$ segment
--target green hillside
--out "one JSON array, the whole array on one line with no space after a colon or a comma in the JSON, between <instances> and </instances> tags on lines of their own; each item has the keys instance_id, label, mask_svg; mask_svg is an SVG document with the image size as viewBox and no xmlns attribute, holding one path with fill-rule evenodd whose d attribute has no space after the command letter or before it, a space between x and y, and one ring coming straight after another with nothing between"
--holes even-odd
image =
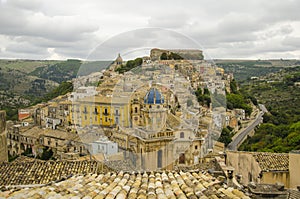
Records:
<instances>
[{"instance_id":1,"label":"green hillside","mask_svg":"<svg viewBox=\"0 0 300 199\"><path fill-rule=\"evenodd\" d=\"M264 76L268 74L277 72L284 68L298 66L300 65L300 62L296 60L215 60L215 63L220 67L224 68L225 72L228 73L233 73L236 80L242 83L249 81L251 77L259 77Z\"/></svg>"},{"instance_id":2,"label":"green hillside","mask_svg":"<svg viewBox=\"0 0 300 199\"><path fill-rule=\"evenodd\" d=\"M6 68L7 69L16 70L22 72L26 74L31 72L35 70L38 67L44 67L50 65L51 65L62 62L63 61L47 60L0 60L0 68L2 69Z\"/></svg>"},{"instance_id":3,"label":"green hillside","mask_svg":"<svg viewBox=\"0 0 300 199\"><path fill-rule=\"evenodd\" d=\"M56 89L60 84L78 76L87 75L93 72L97 72L107 68L111 63L111 61L84 61L78 60L70 59L65 61L41 60L0 60L0 110L3 109L7 111L7 119L16 119L17 109L31 105L31 104L44 99L49 99L49 96L54 96L58 93Z\"/></svg>"},{"instance_id":4,"label":"green hillside","mask_svg":"<svg viewBox=\"0 0 300 199\"><path fill-rule=\"evenodd\" d=\"M242 88L246 90L258 99L260 103L265 104L269 112L264 115L264 123L256 131L254 137L249 137L246 141L240 148L240 150L259 151L284 152L288 152L292 150L300 150L300 106L299 108L300 100L300 87L298 84L300 81L300 67L296 67L292 68L287 68L279 72L267 76L260 80L251 81Z\"/></svg>"}]
</instances>

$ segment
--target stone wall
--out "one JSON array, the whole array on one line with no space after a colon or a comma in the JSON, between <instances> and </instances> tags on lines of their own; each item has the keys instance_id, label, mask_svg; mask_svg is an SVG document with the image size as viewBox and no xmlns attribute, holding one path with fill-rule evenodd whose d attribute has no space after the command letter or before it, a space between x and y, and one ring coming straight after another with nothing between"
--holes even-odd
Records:
<instances>
[{"instance_id":1,"label":"stone wall","mask_svg":"<svg viewBox=\"0 0 300 199\"><path fill-rule=\"evenodd\" d=\"M185 60L203 60L203 53L201 50L193 49L165 49L167 50L160 49L154 48L156 49L151 49L150 53L150 57L152 61L160 60L162 53L166 53L167 55L171 53L171 52L176 54L180 56Z\"/></svg>"},{"instance_id":2,"label":"stone wall","mask_svg":"<svg viewBox=\"0 0 300 199\"><path fill-rule=\"evenodd\" d=\"M5 111L0 111L0 162L7 161L8 161L7 145L6 136L6 115Z\"/></svg>"},{"instance_id":3,"label":"stone wall","mask_svg":"<svg viewBox=\"0 0 300 199\"><path fill-rule=\"evenodd\" d=\"M262 179L262 183L269 184L273 184L277 183L282 184L287 188L289 188L289 173L288 171L274 172L270 171L272 172L263 172Z\"/></svg>"},{"instance_id":4,"label":"stone wall","mask_svg":"<svg viewBox=\"0 0 300 199\"><path fill-rule=\"evenodd\" d=\"M300 174L299 170L300 160L300 151L293 151L289 153L289 163L290 181L290 188L297 188L297 186L300 186Z\"/></svg>"},{"instance_id":5,"label":"stone wall","mask_svg":"<svg viewBox=\"0 0 300 199\"><path fill-rule=\"evenodd\" d=\"M227 163L226 161L227 166L231 166L235 168L234 173L236 175L240 175L242 176L241 181L242 184L247 184L252 181L256 183L260 183L260 179L258 177L261 171L259 165L251 154L246 152L240 152L228 151L226 152L227 156Z\"/></svg>"}]
</instances>

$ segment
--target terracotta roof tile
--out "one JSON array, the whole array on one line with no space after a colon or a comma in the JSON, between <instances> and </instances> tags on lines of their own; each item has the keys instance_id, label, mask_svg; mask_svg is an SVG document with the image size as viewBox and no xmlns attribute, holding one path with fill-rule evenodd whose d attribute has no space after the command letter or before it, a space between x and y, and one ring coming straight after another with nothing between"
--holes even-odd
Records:
<instances>
[{"instance_id":1,"label":"terracotta roof tile","mask_svg":"<svg viewBox=\"0 0 300 199\"><path fill-rule=\"evenodd\" d=\"M257 152L253 153L253 156L263 171L288 171L289 167L289 157L287 153L268 153L260 152Z\"/></svg>"},{"instance_id":2,"label":"terracotta roof tile","mask_svg":"<svg viewBox=\"0 0 300 199\"><path fill-rule=\"evenodd\" d=\"M0 186L17 185L40 184L46 184L53 181L60 180L67 177L71 175L77 174L98 173L101 171L101 164L95 161L38 161L30 162L0 163ZM109 169L104 166L104 171Z\"/></svg>"},{"instance_id":3,"label":"terracotta roof tile","mask_svg":"<svg viewBox=\"0 0 300 199\"><path fill-rule=\"evenodd\" d=\"M118 199L125 198L157 198L161 199L178 198L188 198L192 199L201 198L248 198L243 192L232 188L228 188L215 178L209 174L198 171L182 172L169 171L157 172L145 172L141 173L135 172L121 172L115 173L116 172L99 173L90 173L86 175L79 174L60 182L56 182L40 187L25 188L18 190L12 190L4 192L0 192L0 196L16 198L44 198L48 197L57 198L69 198L73 197L84 198L120 198ZM48 166L52 166L51 162ZM35 180L34 175L32 180Z\"/></svg>"}]
</instances>

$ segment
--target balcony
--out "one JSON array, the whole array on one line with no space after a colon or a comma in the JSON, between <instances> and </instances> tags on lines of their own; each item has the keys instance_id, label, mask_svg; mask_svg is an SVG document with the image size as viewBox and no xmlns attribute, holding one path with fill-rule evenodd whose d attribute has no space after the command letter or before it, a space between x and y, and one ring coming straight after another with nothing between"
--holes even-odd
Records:
<instances>
[{"instance_id":1,"label":"balcony","mask_svg":"<svg viewBox=\"0 0 300 199\"><path fill-rule=\"evenodd\" d=\"M107 116L110 115L108 112L103 112L103 115Z\"/></svg>"}]
</instances>

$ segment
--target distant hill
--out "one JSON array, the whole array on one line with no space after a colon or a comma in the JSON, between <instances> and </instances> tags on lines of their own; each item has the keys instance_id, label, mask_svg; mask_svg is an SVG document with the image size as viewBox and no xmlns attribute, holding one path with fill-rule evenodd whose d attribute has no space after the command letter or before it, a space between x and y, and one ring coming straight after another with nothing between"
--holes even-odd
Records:
<instances>
[{"instance_id":1,"label":"distant hill","mask_svg":"<svg viewBox=\"0 0 300 199\"><path fill-rule=\"evenodd\" d=\"M38 67L33 71L28 74L35 76L39 77L39 78L51 80L56 82L59 83L70 80L78 76L82 76L90 74L94 72L97 72L107 68L111 63L113 61L98 61L82 62L84 61L70 59L70 60L65 61L42 67Z\"/></svg>"},{"instance_id":2,"label":"distant hill","mask_svg":"<svg viewBox=\"0 0 300 199\"><path fill-rule=\"evenodd\" d=\"M288 67L292 67L300 65L300 61L298 60L220 60L219 59L214 61L217 65L218 66L224 68L225 72L228 73L233 73L235 77L235 79L241 83L246 81L250 79L252 77L258 77L266 75L270 73L274 73L280 71L280 70Z\"/></svg>"},{"instance_id":3,"label":"distant hill","mask_svg":"<svg viewBox=\"0 0 300 199\"><path fill-rule=\"evenodd\" d=\"M85 61L70 59L65 61L49 60L0 60L0 110L5 108L8 112L12 112L15 114L8 113L8 119L11 119L10 116L15 115L17 108L27 106L34 102L38 98L44 97L48 93L52 91L63 82L69 81L78 76L87 75L91 73L101 71L109 66L113 61Z\"/></svg>"},{"instance_id":4,"label":"distant hill","mask_svg":"<svg viewBox=\"0 0 300 199\"><path fill-rule=\"evenodd\" d=\"M50 65L51 65L62 62L63 61L49 60L1 60L0 58L0 68L2 69L6 68L7 69L16 70L27 74L31 72L37 68L38 67L44 67Z\"/></svg>"}]
</instances>

